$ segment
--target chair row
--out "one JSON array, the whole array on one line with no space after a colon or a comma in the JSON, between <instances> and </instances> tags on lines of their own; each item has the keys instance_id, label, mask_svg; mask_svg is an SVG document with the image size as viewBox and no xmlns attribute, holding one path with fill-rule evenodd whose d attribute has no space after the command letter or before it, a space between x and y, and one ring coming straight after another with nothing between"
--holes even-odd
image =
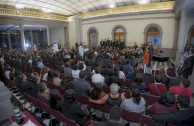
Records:
<instances>
[{"instance_id":1,"label":"chair row","mask_svg":"<svg viewBox=\"0 0 194 126\"><path fill-rule=\"evenodd\" d=\"M50 106L46 104L38 100L37 100L26 93L25 93L20 90L19 91L23 96L25 99L32 103L35 107L43 109L44 111L56 117L56 119L66 124L68 125L66 126L79 126L75 121L71 120L66 117L61 113L60 112L49 107Z\"/></svg>"},{"instance_id":2,"label":"chair row","mask_svg":"<svg viewBox=\"0 0 194 126\"><path fill-rule=\"evenodd\" d=\"M141 115L140 113L130 112L129 112L125 110L121 110L123 111L122 118L130 122L139 123L141 123L142 126L146 125L147 126L153 126L155 122L154 120L153 120L149 117L145 115ZM104 104L100 105L89 102L89 98L88 97L81 94L76 94L76 101L80 102L79 103L88 105L91 108L93 108L101 111L106 113L110 113L110 110L115 106L107 105L109 104Z\"/></svg>"},{"instance_id":3,"label":"chair row","mask_svg":"<svg viewBox=\"0 0 194 126\"><path fill-rule=\"evenodd\" d=\"M167 71L167 75L171 77L175 77L175 73L173 72L171 72ZM152 70L152 75L158 75L159 74L159 70ZM142 74L146 72L145 71L143 68L139 68L138 73Z\"/></svg>"}]
</instances>

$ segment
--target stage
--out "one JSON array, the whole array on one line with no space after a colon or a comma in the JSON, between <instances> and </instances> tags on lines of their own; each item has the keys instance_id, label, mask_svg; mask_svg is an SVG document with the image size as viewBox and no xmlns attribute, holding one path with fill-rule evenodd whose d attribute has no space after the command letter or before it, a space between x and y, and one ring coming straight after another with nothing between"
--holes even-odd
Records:
<instances>
[{"instance_id":1,"label":"stage","mask_svg":"<svg viewBox=\"0 0 194 126\"><path fill-rule=\"evenodd\" d=\"M169 57L167 57L159 55L153 55L153 59L154 61L163 62L167 62L169 59Z\"/></svg>"}]
</instances>

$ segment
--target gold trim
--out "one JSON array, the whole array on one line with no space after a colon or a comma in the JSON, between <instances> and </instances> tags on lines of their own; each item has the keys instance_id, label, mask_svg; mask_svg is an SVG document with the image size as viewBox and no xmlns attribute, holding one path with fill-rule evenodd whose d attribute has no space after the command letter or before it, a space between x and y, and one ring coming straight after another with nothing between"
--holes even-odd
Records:
<instances>
[{"instance_id":1,"label":"gold trim","mask_svg":"<svg viewBox=\"0 0 194 126\"><path fill-rule=\"evenodd\" d=\"M164 2L152 3L140 5L132 5L128 6L120 7L109 9L102 10L91 12L90 12L83 14L80 15L80 18L84 19L89 18L101 16L103 16L115 14L132 13L136 12L153 11L168 10L172 10L175 2L173 1L169 1L171 2Z\"/></svg>"},{"instance_id":2,"label":"gold trim","mask_svg":"<svg viewBox=\"0 0 194 126\"><path fill-rule=\"evenodd\" d=\"M56 15L47 13L37 12L26 11L17 9L10 9L0 8L0 15L9 16L16 16L21 17L36 18L43 19L56 20L63 21L67 21L67 17L65 16Z\"/></svg>"}]
</instances>

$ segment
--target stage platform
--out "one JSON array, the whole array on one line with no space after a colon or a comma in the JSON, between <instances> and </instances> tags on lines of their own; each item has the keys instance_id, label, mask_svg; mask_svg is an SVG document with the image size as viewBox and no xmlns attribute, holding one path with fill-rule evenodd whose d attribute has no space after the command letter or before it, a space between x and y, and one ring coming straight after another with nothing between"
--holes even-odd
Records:
<instances>
[{"instance_id":1,"label":"stage platform","mask_svg":"<svg viewBox=\"0 0 194 126\"><path fill-rule=\"evenodd\" d=\"M153 55L153 59L154 61L163 62L167 62L169 59L169 57L167 57L159 55Z\"/></svg>"}]
</instances>

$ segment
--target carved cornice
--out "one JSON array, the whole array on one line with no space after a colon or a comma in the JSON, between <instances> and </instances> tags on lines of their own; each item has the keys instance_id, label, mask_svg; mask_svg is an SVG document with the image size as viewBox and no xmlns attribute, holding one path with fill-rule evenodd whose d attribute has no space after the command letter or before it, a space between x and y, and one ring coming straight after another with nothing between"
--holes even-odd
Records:
<instances>
[{"instance_id":1,"label":"carved cornice","mask_svg":"<svg viewBox=\"0 0 194 126\"><path fill-rule=\"evenodd\" d=\"M0 8L0 15L7 16L12 16L21 17L34 18L43 19L54 20L63 21L67 21L67 17L65 16L51 14L47 13L37 12L28 11L16 9L12 9Z\"/></svg>"}]
</instances>

